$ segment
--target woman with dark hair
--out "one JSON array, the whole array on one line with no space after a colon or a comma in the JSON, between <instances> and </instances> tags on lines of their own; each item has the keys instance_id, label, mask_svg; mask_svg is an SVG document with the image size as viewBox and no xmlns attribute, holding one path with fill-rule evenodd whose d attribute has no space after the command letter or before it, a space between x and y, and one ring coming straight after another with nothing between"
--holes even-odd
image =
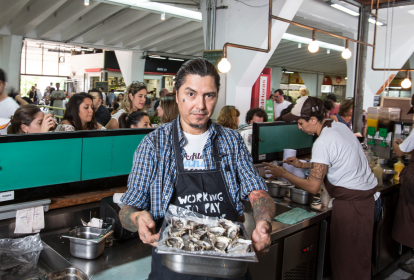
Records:
<instances>
[{"instance_id":1,"label":"woman with dark hair","mask_svg":"<svg viewBox=\"0 0 414 280\"><path fill-rule=\"evenodd\" d=\"M352 124L353 108L353 99L347 99L341 103L339 108L338 115L331 115L331 119L332 119L336 122L340 122L344 124L349 128L351 129Z\"/></svg>"},{"instance_id":2,"label":"woman with dark hair","mask_svg":"<svg viewBox=\"0 0 414 280\"><path fill-rule=\"evenodd\" d=\"M119 126L119 128L152 128L149 116L146 112L137 111L128 115L128 113L122 113L118 120Z\"/></svg>"},{"instance_id":3,"label":"woman with dark hair","mask_svg":"<svg viewBox=\"0 0 414 280\"><path fill-rule=\"evenodd\" d=\"M29 105L25 105L17 109L14 114L11 118L10 124L7 129L7 134L12 134L35 133L44 133L55 127L55 122L52 115L50 114L45 115L37 106L30 104Z\"/></svg>"},{"instance_id":4,"label":"woman with dark hair","mask_svg":"<svg viewBox=\"0 0 414 280\"><path fill-rule=\"evenodd\" d=\"M161 122L162 124L171 122L172 121L176 119L179 113L178 106L175 98L170 96L165 96L167 97L162 97L160 100L160 104L157 108L157 113L159 118L161 118Z\"/></svg>"},{"instance_id":5,"label":"woman with dark hair","mask_svg":"<svg viewBox=\"0 0 414 280\"><path fill-rule=\"evenodd\" d=\"M118 118L124 113L128 113L129 114L136 111L144 111L145 102L146 102L147 89L144 83L140 82L133 82L127 89L119 110L116 114L113 115L111 119L106 126L107 129L115 129L119 128Z\"/></svg>"},{"instance_id":6,"label":"woman with dark hair","mask_svg":"<svg viewBox=\"0 0 414 280\"><path fill-rule=\"evenodd\" d=\"M32 103L37 104L37 100L38 102L37 97L36 90L34 86L32 86L30 91L28 93L29 97L32 102Z\"/></svg>"},{"instance_id":7,"label":"woman with dark hair","mask_svg":"<svg viewBox=\"0 0 414 280\"><path fill-rule=\"evenodd\" d=\"M86 93L82 92L82 93L77 94L70 98L62 121L56 128L55 132L73 131L84 130L98 130L106 128L97 123L94 116L93 107L93 97Z\"/></svg>"},{"instance_id":8,"label":"woman with dark hair","mask_svg":"<svg viewBox=\"0 0 414 280\"><path fill-rule=\"evenodd\" d=\"M217 123L218 123L224 127L226 127L232 129L238 129L240 112L234 107L236 106L224 106L221 110L217 119Z\"/></svg>"}]
</instances>

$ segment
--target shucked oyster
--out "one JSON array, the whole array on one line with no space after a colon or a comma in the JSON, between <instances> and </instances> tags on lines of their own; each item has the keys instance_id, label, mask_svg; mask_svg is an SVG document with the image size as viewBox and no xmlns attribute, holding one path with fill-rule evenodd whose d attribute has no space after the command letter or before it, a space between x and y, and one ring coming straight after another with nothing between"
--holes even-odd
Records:
<instances>
[{"instance_id":1,"label":"shucked oyster","mask_svg":"<svg viewBox=\"0 0 414 280\"><path fill-rule=\"evenodd\" d=\"M180 237L168 237L166 240L167 247L168 246L173 248L182 249L184 248L184 240Z\"/></svg>"},{"instance_id":2,"label":"shucked oyster","mask_svg":"<svg viewBox=\"0 0 414 280\"><path fill-rule=\"evenodd\" d=\"M190 241L188 242L190 250L193 251L203 251L205 248L200 244Z\"/></svg>"},{"instance_id":3,"label":"shucked oyster","mask_svg":"<svg viewBox=\"0 0 414 280\"><path fill-rule=\"evenodd\" d=\"M205 241L196 239L197 238L191 237L190 236L189 241L190 250L194 251L198 248L200 250L210 250L212 247L213 246L209 243ZM194 249L190 248L193 247ZM193 245L190 244L192 243Z\"/></svg>"},{"instance_id":4,"label":"shucked oyster","mask_svg":"<svg viewBox=\"0 0 414 280\"><path fill-rule=\"evenodd\" d=\"M225 219L219 219L218 224L219 222L219 226L220 225L227 230L232 227L236 225L236 223L235 225L232 221Z\"/></svg>"},{"instance_id":5,"label":"shucked oyster","mask_svg":"<svg viewBox=\"0 0 414 280\"><path fill-rule=\"evenodd\" d=\"M196 238L197 239L201 239L201 237L205 235L208 232L203 228L199 227L199 228L193 230L189 230L189 236L192 237Z\"/></svg>"},{"instance_id":6,"label":"shucked oyster","mask_svg":"<svg viewBox=\"0 0 414 280\"><path fill-rule=\"evenodd\" d=\"M212 228L207 228L207 235L210 241L214 244L216 237L224 235L226 231L227 230L221 227L210 227Z\"/></svg>"},{"instance_id":7,"label":"shucked oyster","mask_svg":"<svg viewBox=\"0 0 414 280\"><path fill-rule=\"evenodd\" d=\"M172 217L171 219L171 223L173 228L177 228L181 229L185 228L187 224L187 220L175 217Z\"/></svg>"},{"instance_id":8,"label":"shucked oyster","mask_svg":"<svg viewBox=\"0 0 414 280\"><path fill-rule=\"evenodd\" d=\"M182 228L177 228L171 227L169 230L169 236L172 237L180 237L184 235L189 230Z\"/></svg>"},{"instance_id":9,"label":"shucked oyster","mask_svg":"<svg viewBox=\"0 0 414 280\"><path fill-rule=\"evenodd\" d=\"M229 253L234 253L239 254L248 252L249 248L249 247L252 243L252 241L239 238L231 242L232 243L228 246L227 251Z\"/></svg>"},{"instance_id":10,"label":"shucked oyster","mask_svg":"<svg viewBox=\"0 0 414 280\"><path fill-rule=\"evenodd\" d=\"M227 248L231 241L228 237L222 236L217 236L214 242L214 250L221 253L225 253L226 248Z\"/></svg>"},{"instance_id":11,"label":"shucked oyster","mask_svg":"<svg viewBox=\"0 0 414 280\"><path fill-rule=\"evenodd\" d=\"M240 226L236 224L233 224L233 226L227 229L227 237L233 240L234 239L238 237L240 229Z\"/></svg>"},{"instance_id":12,"label":"shucked oyster","mask_svg":"<svg viewBox=\"0 0 414 280\"><path fill-rule=\"evenodd\" d=\"M203 224L198 223L194 221L189 220L185 226L185 228L186 228L190 230L194 230L198 228L203 227Z\"/></svg>"}]
</instances>

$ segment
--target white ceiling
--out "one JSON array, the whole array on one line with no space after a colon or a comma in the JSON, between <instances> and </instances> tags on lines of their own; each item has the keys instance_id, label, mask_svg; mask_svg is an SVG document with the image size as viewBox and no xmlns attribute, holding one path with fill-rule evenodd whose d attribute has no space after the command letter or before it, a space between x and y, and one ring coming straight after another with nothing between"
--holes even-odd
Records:
<instances>
[{"instance_id":1,"label":"white ceiling","mask_svg":"<svg viewBox=\"0 0 414 280\"><path fill-rule=\"evenodd\" d=\"M84 0L0 0L0 35L20 35L28 38L62 43L70 45L83 46L107 49L139 49L151 52L167 53L188 57L201 56L204 46L202 22L196 20L167 16L166 20L162 21L160 13L147 10L132 8L105 0L90 0L90 6L84 6ZM326 49L320 49L318 53L314 54L309 53L305 44L299 49L297 43L286 40L282 40L268 63L268 66L280 66L290 70L314 72L320 72L331 74L346 75L346 62L340 57L340 52L332 50L330 54L326 54ZM351 36L357 32L358 22L357 18L332 8L323 0L304 0L302 6L295 16L294 21L346 36ZM188 9L199 12L199 0L158 0L152 1ZM311 31L294 26L290 26L287 32L299 36L311 38ZM343 46L343 40L319 33L317 33L317 40ZM254 0L243 0L248 3L254 3Z\"/></svg>"}]
</instances>

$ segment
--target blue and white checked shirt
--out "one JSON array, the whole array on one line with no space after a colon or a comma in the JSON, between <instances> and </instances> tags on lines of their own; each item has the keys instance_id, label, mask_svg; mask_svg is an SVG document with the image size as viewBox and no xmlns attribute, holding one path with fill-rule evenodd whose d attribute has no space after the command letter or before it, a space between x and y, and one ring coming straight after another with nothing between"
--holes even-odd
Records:
<instances>
[{"instance_id":1,"label":"blue and white checked shirt","mask_svg":"<svg viewBox=\"0 0 414 280\"><path fill-rule=\"evenodd\" d=\"M134 155L133 167L128 179L128 191L122 196L121 201L126 205L134 206L149 211L155 220L163 218L172 196L177 173L173 147L173 124L176 122L171 122L161 126L156 130L147 135L139 145ZM247 200L250 193L255 190L267 190L267 187L263 179L259 175L252 162L252 158L245 145L240 135L235 131L214 123L209 128L209 137L203 149L203 153L206 170L210 170L215 168L212 156L213 139L219 136L219 152L226 155L222 158L221 168L228 186L231 200L236 207L236 211L239 215L243 215L244 207L240 199ZM186 142L182 132L178 116L177 120L182 158L184 158L185 152L183 148Z\"/></svg>"}]
</instances>

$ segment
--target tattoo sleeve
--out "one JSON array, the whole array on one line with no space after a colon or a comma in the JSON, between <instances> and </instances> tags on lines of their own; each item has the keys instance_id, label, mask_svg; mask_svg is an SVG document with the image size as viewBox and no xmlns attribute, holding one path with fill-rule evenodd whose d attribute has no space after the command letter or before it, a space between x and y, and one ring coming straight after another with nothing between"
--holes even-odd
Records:
<instances>
[{"instance_id":1,"label":"tattoo sleeve","mask_svg":"<svg viewBox=\"0 0 414 280\"><path fill-rule=\"evenodd\" d=\"M321 182L323 181L326 173L327 169L328 166L324 164L314 163L312 161L311 165L310 174L309 176L316 181Z\"/></svg>"},{"instance_id":2,"label":"tattoo sleeve","mask_svg":"<svg viewBox=\"0 0 414 280\"><path fill-rule=\"evenodd\" d=\"M119 216L122 226L126 229L132 232L137 232L138 230L138 219L136 215L135 221L132 221L131 216L134 213L140 211L136 208L131 206L126 206L126 205L120 210L119 215Z\"/></svg>"},{"instance_id":3,"label":"tattoo sleeve","mask_svg":"<svg viewBox=\"0 0 414 280\"><path fill-rule=\"evenodd\" d=\"M266 191L262 190L257 190L250 193L249 197L253 210L254 220L255 218L256 224L259 220L263 220L272 221L275 216L276 213L275 204L273 200Z\"/></svg>"}]
</instances>

